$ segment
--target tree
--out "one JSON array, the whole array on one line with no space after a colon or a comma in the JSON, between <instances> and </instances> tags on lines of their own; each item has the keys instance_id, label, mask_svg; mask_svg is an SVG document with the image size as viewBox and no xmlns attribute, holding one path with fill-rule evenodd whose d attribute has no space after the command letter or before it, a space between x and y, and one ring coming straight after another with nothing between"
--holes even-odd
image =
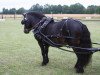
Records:
<instances>
[{"instance_id":1,"label":"tree","mask_svg":"<svg viewBox=\"0 0 100 75\"><path fill-rule=\"evenodd\" d=\"M58 10L57 5L51 5L51 11L53 14L57 14L58 12Z\"/></svg>"},{"instance_id":2,"label":"tree","mask_svg":"<svg viewBox=\"0 0 100 75\"><path fill-rule=\"evenodd\" d=\"M52 13L51 9L51 5L47 4L43 6L43 13L50 14Z\"/></svg>"},{"instance_id":3,"label":"tree","mask_svg":"<svg viewBox=\"0 0 100 75\"><path fill-rule=\"evenodd\" d=\"M70 9L69 10L71 14L84 14L85 8L84 6L79 3L75 3L77 4L70 5Z\"/></svg>"},{"instance_id":4,"label":"tree","mask_svg":"<svg viewBox=\"0 0 100 75\"><path fill-rule=\"evenodd\" d=\"M11 14L15 14L16 13L16 9L15 8L11 8L13 9L10 9L8 13Z\"/></svg>"},{"instance_id":5,"label":"tree","mask_svg":"<svg viewBox=\"0 0 100 75\"><path fill-rule=\"evenodd\" d=\"M57 7L57 13L62 13L62 7L63 6L59 5Z\"/></svg>"},{"instance_id":6,"label":"tree","mask_svg":"<svg viewBox=\"0 0 100 75\"><path fill-rule=\"evenodd\" d=\"M51 12L57 14L62 13L62 6L60 5L51 5Z\"/></svg>"},{"instance_id":7,"label":"tree","mask_svg":"<svg viewBox=\"0 0 100 75\"><path fill-rule=\"evenodd\" d=\"M93 5L89 6L88 6L86 10L86 13L89 14L95 14L96 12L97 6Z\"/></svg>"},{"instance_id":8,"label":"tree","mask_svg":"<svg viewBox=\"0 0 100 75\"><path fill-rule=\"evenodd\" d=\"M4 8L3 9L3 14L8 14L9 10Z\"/></svg>"},{"instance_id":9,"label":"tree","mask_svg":"<svg viewBox=\"0 0 100 75\"><path fill-rule=\"evenodd\" d=\"M43 6L42 6L38 4L34 5L28 10L31 11L43 12Z\"/></svg>"},{"instance_id":10,"label":"tree","mask_svg":"<svg viewBox=\"0 0 100 75\"><path fill-rule=\"evenodd\" d=\"M65 5L63 6L62 7L62 13L64 14L69 13L69 6Z\"/></svg>"},{"instance_id":11,"label":"tree","mask_svg":"<svg viewBox=\"0 0 100 75\"><path fill-rule=\"evenodd\" d=\"M100 6L97 6L96 13L99 14L100 14Z\"/></svg>"},{"instance_id":12,"label":"tree","mask_svg":"<svg viewBox=\"0 0 100 75\"><path fill-rule=\"evenodd\" d=\"M18 14L26 13L25 12L26 10L24 8L20 8L15 12Z\"/></svg>"},{"instance_id":13,"label":"tree","mask_svg":"<svg viewBox=\"0 0 100 75\"><path fill-rule=\"evenodd\" d=\"M79 3L74 4L69 6L67 5L63 5L63 6L59 4L60 5L51 5L47 4L43 6L38 4L33 5L28 11L35 11L47 14L52 14L50 13L57 14L62 14L60 13L65 14L86 14L84 13L89 14L96 14L94 13L100 14L100 6L92 5L91 5L86 8L81 4ZM14 8L9 9L9 10L5 8L3 8L3 12L1 13L6 14L16 14L14 13L19 14L21 14L27 11L28 10L23 9L25 8L20 8L17 10Z\"/></svg>"}]
</instances>

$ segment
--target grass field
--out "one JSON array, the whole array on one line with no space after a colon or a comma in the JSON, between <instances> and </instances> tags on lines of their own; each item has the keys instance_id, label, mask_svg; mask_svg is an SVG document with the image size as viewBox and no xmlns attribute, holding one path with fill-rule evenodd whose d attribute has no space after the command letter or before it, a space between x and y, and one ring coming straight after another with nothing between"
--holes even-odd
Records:
<instances>
[{"instance_id":1,"label":"grass field","mask_svg":"<svg viewBox=\"0 0 100 75\"><path fill-rule=\"evenodd\" d=\"M49 54L50 61L48 65L43 67L41 65L42 60L41 53L40 49L36 41L33 36L32 32L29 34L24 34L23 31L23 27L20 23L21 20L12 20L10 19L3 22L0 22L0 75L81 75L76 73L75 74L74 66L76 62L76 58L75 54L62 51L61 51L58 49L50 47ZM92 59L92 63L89 64L85 70L85 73L82 75L100 75L100 52L98 52L94 54ZM91 33L91 37L93 42L99 42L100 40L100 21L82 21L83 23L87 25ZM95 46L94 44L94 47L100 47L100 46Z\"/></svg>"}]
</instances>

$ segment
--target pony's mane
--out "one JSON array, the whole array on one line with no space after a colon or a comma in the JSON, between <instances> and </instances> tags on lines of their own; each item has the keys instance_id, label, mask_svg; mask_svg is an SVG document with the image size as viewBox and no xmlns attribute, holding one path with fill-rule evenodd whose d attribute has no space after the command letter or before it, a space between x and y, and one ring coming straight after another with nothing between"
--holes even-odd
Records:
<instances>
[{"instance_id":1,"label":"pony's mane","mask_svg":"<svg viewBox=\"0 0 100 75\"><path fill-rule=\"evenodd\" d=\"M27 14L34 16L35 16L41 19L42 18L46 16L41 13L37 12L28 12Z\"/></svg>"}]
</instances>

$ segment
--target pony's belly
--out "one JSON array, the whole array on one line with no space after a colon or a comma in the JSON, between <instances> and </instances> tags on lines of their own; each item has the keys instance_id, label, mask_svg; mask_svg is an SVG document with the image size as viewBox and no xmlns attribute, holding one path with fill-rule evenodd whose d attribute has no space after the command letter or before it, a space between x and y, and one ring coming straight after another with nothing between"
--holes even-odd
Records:
<instances>
[{"instance_id":1,"label":"pony's belly","mask_svg":"<svg viewBox=\"0 0 100 75\"><path fill-rule=\"evenodd\" d=\"M57 43L55 44L67 45L67 40L64 38L51 38L52 42Z\"/></svg>"},{"instance_id":2,"label":"pony's belly","mask_svg":"<svg viewBox=\"0 0 100 75\"><path fill-rule=\"evenodd\" d=\"M56 44L61 44L62 46L67 45L79 45L80 44L80 40L78 39L72 40L72 39L60 38L62 37L58 38L51 38L51 41L55 43Z\"/></svg>"}]
</instances>

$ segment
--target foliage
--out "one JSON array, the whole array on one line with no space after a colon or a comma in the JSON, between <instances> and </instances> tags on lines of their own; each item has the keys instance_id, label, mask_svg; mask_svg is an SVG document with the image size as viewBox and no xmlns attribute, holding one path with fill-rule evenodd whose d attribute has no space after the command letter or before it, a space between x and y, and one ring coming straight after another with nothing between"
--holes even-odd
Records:
<instances>
[{"instance_id":1,"label":"foliage","mask_svg":"<svg viewBox=\"0 0 100 75\"><path fill-rule=\"evenodd\" d=\"M43 10L43 6L42 6L38 4L34 5L29 9L29 11L33 11L42 12Z\"/></svg>"},{"instance_id":2,"label":"foliage","mask_svg":"<svg viewBox=\"0 0 100 75\"><path fill-rule=\"evenodd\" d=\"M13 8L9 10L9 14L15 14L16 13L16 9L14 8Z\"/></svg>"},{"instance_id":3,"label":"foliage","mask_svg":"<svg viewBox=\"0 0 100 75\"><path fill-rule=\"evenodd\" d=\"M3 14L8 14L9 12L9 10L4 8L3 9Z\"/></svg>"},{"instance_id":4,"label":"foliage","mask_svg":"<svg viewBox=\"0 0 100 75\"><path fill-rule=\"evenodd\" d=\"M70 10L69 10L71 14L83 14L85 9L86 8L82 5L78 3L77 3L75 4L74 4L70 6Z\"/></svg>"},{"instance_id":5,"label":"foliage","mask_svg":"<svg viewBox=\"0 0 100 75\"><path fill-rule=\"evenodd\" d=\"M62 8L62 12L63 14L70 13L70 7L66 5L65 4Z\"/></svg>"},{"instance_id":6,"label":"foliage","mask_svg":"<svg viewBox=\"0 0 100 75\"><path fill-rule=\"evenodd\" d=\"M96 10L98 7L93 5L89 6L88 5L86 12L88 14L93 14L97 13Z\"/></svg>"},{"instance_id":7,"label":"foliage","mask_svg":"<svg viewBox=\"0 0 100 75\"><path fill-rule=\"evenodd\" d=\"M6 14L21 14L25 12L27 11L23 8L20 8L17 10L14 8L9 9L9 10L5 8L3 8L3 12L1 13Z\"/></svg>"},{"instance_id":8,"label":"foliage","mask_svg":"<svg viewBox=\"0 0 100 75\"><path fill-rule=\"evenodd\" d=\"M19 8L16 12L17 14L21 14L25 12L26 10L23 8Z\"/></svg>"},{"instance_id":9,"label":"foliage","mask_svg":"<svg viewBox=\"0 0 100 75\"><path fill-rule=\"evenodd\" d=\"M37 4L33 5L32 6L28 11L35 11L47 14L52 14L50 13L57 14L100 14L100 6L92 5L91 5L86 8L81 4L79 3L75 3L77 4L73 4L69 6L67 5L59 5L61 4L57 5L48 5L50 4L41 5ZM3 8L3 12L1 13L6 14L15 14L13 13L21 14L25 12L27 11L23 8L19 8L17 11L15 8L10 9L10 10Z\"/></svg>"},{"instance_id":10,"label":"foliage","mask_svg":"<svg viewBox=\"0 0 100 75\"><path fill-rule=\"evenodd\" d=\"M96 10L96 13L99 14L100 14L100 6L98 6Z\"/></svg>"}]
</instances>

